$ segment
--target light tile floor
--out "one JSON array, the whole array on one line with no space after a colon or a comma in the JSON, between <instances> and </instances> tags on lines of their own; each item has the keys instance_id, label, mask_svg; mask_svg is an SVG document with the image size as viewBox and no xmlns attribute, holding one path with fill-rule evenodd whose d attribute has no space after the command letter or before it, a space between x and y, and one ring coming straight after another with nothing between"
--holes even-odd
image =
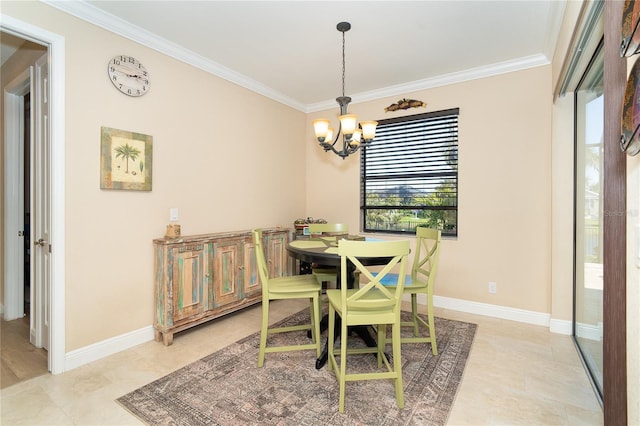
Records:
<instances>
[{"instance_id":1,"label":"light tile floor","mask_svg":"<svg viewBox=\"0 0 640 426\"><path fill-rule=\"evenodd\" d=\"M602 411L593 392L570 337L550 333L547 328L437 308L436 316L475 323L479 325L461 385L449 419L449 425L603 425ZM258 330L261 310L259 305L176 335L172 346L166 347L157 342L149 342L59 375L45 375L2 389L0 396L0 425L70 425L135 425L141 423L116 403L115 399L172 371L228 345ZM306 302L278 301L273 306L271 319L275 322L307 306Z\"/></svg>"}]
</instances>

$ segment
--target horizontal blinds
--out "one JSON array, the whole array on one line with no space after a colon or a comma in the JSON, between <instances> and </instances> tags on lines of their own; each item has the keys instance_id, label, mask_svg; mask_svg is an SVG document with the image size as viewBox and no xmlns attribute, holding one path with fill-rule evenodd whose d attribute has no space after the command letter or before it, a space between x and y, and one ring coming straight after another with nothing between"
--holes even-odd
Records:
<instances>
[{"instance_id":1,"label":"horizontal blinds","mask_svg":"<svg viewBox=\"0 0 640 426\"><path fill-rule=\"evenodd\" d=\"M376 137L372 144L366 148L362 161L364 202L365 208L395 206L399 208L410 206L452 207L457 205L458 122L458 109L443 112L422 114L409 117L406 121L390 120L382 120L376 130Z\"/></svg>"}]
</instances>

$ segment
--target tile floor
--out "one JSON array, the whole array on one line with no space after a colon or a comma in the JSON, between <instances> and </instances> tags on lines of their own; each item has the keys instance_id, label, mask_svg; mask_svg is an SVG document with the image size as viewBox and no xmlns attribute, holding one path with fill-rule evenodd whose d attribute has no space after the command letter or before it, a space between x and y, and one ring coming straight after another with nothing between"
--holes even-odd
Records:
<instances>
[{"instance_id":1,"label":"tile floor","mask_svg":"<svg viewBox=\"0 0 640 426\"><path fill-rule=\"evenodd\" d=\"M436 316L477 323L479 326L461 385L449 419L449 425L603 425L602 411L591 388L570 337L550 333L546 328L437 308ZM149 342L56 376L47 374L9 387L0 392L0 425L135 425L141 423L116 403L116 398L258 330L260 321L260 305L176 335L172 346L166 347L157 342ZM271 320L276 321L307 306L306 302L279 301L274 304Z\"/></svg>"},{"instance_id":2,"label":"tile floor","mask_svg":"<svg viewBox=\"0 0 640 426\"><path fill-rule=\"evenodd\" d=\"M0 388L6 388L22 381L30 379L47 373L47 367L48 355L46 350L41 348L39 350L29 343L29 318L25 317L11 321L7 321L1 320L0 335Z\"/></svg>"}]
</instances>

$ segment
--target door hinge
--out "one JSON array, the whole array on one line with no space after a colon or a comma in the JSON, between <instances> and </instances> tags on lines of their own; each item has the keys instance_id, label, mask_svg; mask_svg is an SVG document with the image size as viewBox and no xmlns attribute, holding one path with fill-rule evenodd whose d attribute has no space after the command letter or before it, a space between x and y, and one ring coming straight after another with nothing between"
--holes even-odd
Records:
<instances>
[{"instance_id":1,"label":"door hinge","mask_svg":"<svg viewBox=\"0 0 640 426\"><path fill-rule=\"evenodd\" d=\"M20 230L19 232L18 230L18 236L20 237L24 236L24 231Z\"/></svg>"}]
</instances>

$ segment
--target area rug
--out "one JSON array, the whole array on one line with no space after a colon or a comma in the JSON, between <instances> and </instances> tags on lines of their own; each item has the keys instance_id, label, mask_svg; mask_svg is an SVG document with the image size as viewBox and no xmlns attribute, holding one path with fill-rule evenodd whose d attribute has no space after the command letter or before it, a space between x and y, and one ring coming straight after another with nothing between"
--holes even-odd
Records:
<instances>
[{"instance_id":1,"label":"area rug","mask_svg":"<svg viewBox=\"0 0 640 426\"><path fill-rule=\"evenodd\" d=\"M264 368L257 368L259 333L254 334L117 399L120 404L145 423L151 425L429 425L445 425L454 401L476 331L476 324L435 318L438 355L433 357L429 343L402 344L403 373L405 408L399 410L396 404L393 382L389 380L350 382L346 384L345 413L338 413L339 386L333 372L328 371L326 366L319 370L315 369L315 351L301 351L266 354ZM350 372L375 370L378 364L373 354L349 356L347 365ZM269 342L275 344L297 342L307 343L306 331L270 336ZM308 320L308 311L304 310L280 322L291 326ZM348 339L349 346L362 344L359 338L354 336ZM407 321L410 314L403 312L403 316Z\"/></svg>"}]
</instances>

